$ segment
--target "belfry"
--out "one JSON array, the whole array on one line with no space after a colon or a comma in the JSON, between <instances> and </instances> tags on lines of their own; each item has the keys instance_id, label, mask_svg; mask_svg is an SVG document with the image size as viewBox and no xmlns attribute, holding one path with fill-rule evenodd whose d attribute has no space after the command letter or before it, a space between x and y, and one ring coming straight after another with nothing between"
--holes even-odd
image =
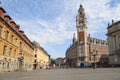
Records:
<instances>
[{"instance_id":1,"label":"belfry","mask_svg":"<svg viewBox=\"0 0 120 80\"><path fill-rule=\"evenodd\" d=\"M81 4L78 10L78 13L76 17L76 21L77 35L77 40L75 40L75 34L73 37L73 44L67 49L66 53L66 57L69 61L69 66L74 67L84 66L85 67L92 66L92 65L94 61L94 59L93 54L95 53L97 54L96 58L96 62L94 62L98 65L96 66L101 66L101 63L106 63L108 62L100 61L101 58L106 58L107 60L107 57L105 56L101 56L105 54L106 55L108 55L108 47L107 42L106 40L96 39L98 38L93 38L89 36L88 37L87 28L87 20L85 12L85 10Z\"/></svg>"}]
</instances>

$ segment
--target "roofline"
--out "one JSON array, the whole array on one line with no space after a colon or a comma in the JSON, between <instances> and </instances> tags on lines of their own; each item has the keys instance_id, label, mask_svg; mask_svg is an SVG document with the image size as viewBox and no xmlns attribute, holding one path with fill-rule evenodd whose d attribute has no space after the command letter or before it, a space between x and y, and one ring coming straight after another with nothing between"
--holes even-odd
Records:
<instances>
[{"instance_id":1,"label":"roofline","mask_svg":"<svg viewBox=\"0 0 120 80\"><path fill-rule=\"evenodd\" d=\"M111 27L120 23L120 21L118 21L114 23L107 27L107 29L111 28Z\"/></svg>"},{"instance_id":2,"label":"roofline","mask_svg":"<svg viewBox=\"0 0 120 80\"><path fill-rule=\"evenodd\" d=\"M22 35L19 35L21 34L17 32L11 25L6 22L6 19L5 21L3 17L2 19L1 15L0 17L11 29L16 32L19 37L25 41L25 43L27 43L33 50L34 48L32 46L32 42L29 40L31 44L31 45L24 39ZM27 36L26 35L26 37L27 37Z\"/></svg>"}]
</instances>

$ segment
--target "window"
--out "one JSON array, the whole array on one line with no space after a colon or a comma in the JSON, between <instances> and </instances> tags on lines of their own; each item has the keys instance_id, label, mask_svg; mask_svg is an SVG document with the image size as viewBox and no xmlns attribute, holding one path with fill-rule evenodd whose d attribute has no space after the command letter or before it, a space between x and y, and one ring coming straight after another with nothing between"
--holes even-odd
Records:
<instances>
[{"instance_id":1,"label":"window","mask_svg":"<svg viewBox=\"0 0 120 80\"><path fill-rule=\"evenodd\" d=\"M3 50L3 55L7 54L6 53L7 47L5 44Z\"/></svg>"},{"instance_id":2,"label":"window","mask_svg":"<svg viewBox=\"0 0 120 80\"><path fill-rule=\"evenodd\" d=\"M37 54L35 54L35 59L37 56Z\"/></svg>"},{"instance_id":3,"label":"window","mask_svg":"<svg viewBox=\"0 0 120 80\"><path fill-rule=\"evenodd\" d=\"M118 42L118 47L120 50L120 42ZM118 36L118 41L120 41L120 36Z\"/></svg>"},{"instance_id":4,"label":"window","mask_svg":"<svg viewBox=\"0 0 120 80\"><path fill-rule=\"evenodd\" d=\"M11 35L10 42L12 42L13 41L13 37L15 36Z\"/></svg>"},{"instance_id":5,"label":"window","mask_svg":"<svg viewBox=\"0 0 120 80\"><path fill-rule=\"evenodd\" d=\"M35 49L35 53L37 53L37 49Z\"/></svg>"},{"instance_id":6,"label":"window","mask_svg":"<svg viewBox=\"0 0 120 80\"><path fill-rule=\"evenodd\" d=\"M22 42L20 42L20 48L22 48Z\"/></svg>"},{"instance_id":7,"label":"window","mask_svg":"<svg viewBox=\"0 0 120 80\"><path fill-rule=\"evenodd\" d=\"M9 52L9 56L11 56L12 50L12 48L10 48Z\"/></svg>"},{"instance_id":8,"label":"window","mask_svg":"<svg viewBox=\"0 0 120 80\"><path fill-rule=\"evenodd\" d=\"M82 14L82 12L79 13Z\"/></svg>"},{"instance_id":9,"label":"window","mask_svg":"<svg viewBox=\"0 0 120 80\"><path fill-rule=\"evenodd\" d=\"M5 39L8 40L8 36L9 32L7 30L6 32Z\"/></svg>"},{"instance_id":10,"label":"window","mask_svg":"<svg viewBox=\"0 0 120 80\"><path fill-rule=\"evenodd\" d=\"M17 44L17 38L15 38L15 43L13 44Z\"/></svg>"},{"instance_id":11,"label":"window","mask_svg":"<svg viewBox=\"0 0 120 80\"><path fill-rule=\"evenodd\" d=\"M0 37L2 33L2 27L0 25Z\"/></svg>"},{"instance_id":12,"label":"window","mask_svg":"<svg viewBox=\"0 0 120 80\"><path fill-rule=\"evenodd\" d=\"M118 49L117 48L116 43L116 35L114 35L113 38L114 50Z\"/></svg>"},{"instance_id":13,"label":"window","mask_svg":"<svg viewBox=\"0 0 120 80\"><path fill-rule=\"evenodd\" d=\"M20 45L20 51L24 50L23 49L22 47L22 43L21 41L19 47Z\"/></svg>"},{"instance_id":14,"label":"window","mask_svg":"<svg viewBox=\"0 0 120 80\"><path fill-rule=\"evenodd\" d=\"M14 58L16 55L16 50L14 50Z\"/></svg>"},{"instance_id":15,"label":"window","mask_svg":"<svg viewBox=\"0 0 120 80\"><path fill-rule=\"evenodd\" d=\"M35 64L37 61L38 60L34 60Z\"/></svg>"}]
</instances>

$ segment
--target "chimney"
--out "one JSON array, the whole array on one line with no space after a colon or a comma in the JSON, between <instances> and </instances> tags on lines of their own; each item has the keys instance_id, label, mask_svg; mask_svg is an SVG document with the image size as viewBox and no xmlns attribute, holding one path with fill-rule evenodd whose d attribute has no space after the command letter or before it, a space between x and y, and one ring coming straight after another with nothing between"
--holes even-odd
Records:
<instances>
[{"instance_id":1,"label":"chimney","mask_svg":"<svg viewBox=\"0 0 120 80\"><path fill-rule=\"evenodd\" d=\"M16 24L11 18L10 22L12 27L15 28Z\"/></svg>"},{"instance_id":2,"label":"chimney","mask_svg":"<svg viewBox=\"0 0 120 80\"><path fill-rule=\"evenodd\" d=\"M17 31L19 31L20 25L16 24L18 25L15 25L16 32Z\"/></svg>"},{"instance_id":3,"label":"chimney","mask_svg":"<svg viewBox=\"0 0 120 80\"><path fill-rule=\"evenodd\" d=\"M19 29L20 34L22 34L23 36L24 32L25 31L20 30Z\"/></svg>"},{"instance_id":4,"label":"chimney","mask_svg":"<svg viewBox=\"0 0 120 80\"><path fill-rule=\"evenodd\" d=\"M4 13L4 18L8 24L9 22L10 24L11 17L6 13Z\"/></svg>"}]
</instances>

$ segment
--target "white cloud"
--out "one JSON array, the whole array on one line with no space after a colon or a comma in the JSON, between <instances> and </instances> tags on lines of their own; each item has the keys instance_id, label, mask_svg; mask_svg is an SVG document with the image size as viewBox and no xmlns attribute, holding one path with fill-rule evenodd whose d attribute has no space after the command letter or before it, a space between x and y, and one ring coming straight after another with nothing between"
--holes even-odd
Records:
<instances>
[{"instance_id":1,"label":"white cloud","mask_svg":"<svg viewBox=\"0 0 120 80\"><path fill-rule=\"evenodd\" d=\"M50 43L57 44L64 44L65 41L69 39L72 39L73 33L76 32L76 21L75 23L77 13L80 3L82 4L85 10L87 18L88 24L87 23L88 28L88 32L92 34L92 35L100 33L104 33L103 34L104 37L106 33L107 24L109 21L110 23L113 18L116 21L120 20L120 4L116 4L118 5L114 7L110 7L110 4L108 4L111 0L77 0L66 0L63 2L64 6L62 6L62 12L59 13L61 14L57 16L52 20L46 20L42 18L36 19L37 18L26 20L17 20L17 24L18 22L24 30L25 32L31 40L35 40L41 44L42 45L46 46ZM60 51L56 51L51 48L52 51L49 52L53 53L57 53Z\"/></svg>"},{"instance_id":2,"label":"white cloud","mask_svg":"<svg viewBox=\"0 0 120 80\"><path fill-rule=\"evenodd\" d=\"M30 20L24 21L17 21L20 25L24 25L20 27L25 30L25 32L29 37L31 40L35 40L39 42L43 45L50 44L48 43L62 44L64 43L66 39L70 39L73 37L71 37L73 32L75 31L73 30L66 29L70 27L67 27L67 25L68 24L65 20L67 19L61 20L61 18L54 20L50 22L42 20L35 20L31 21L33 20L29 21Z\"/></svg>"},{"instance_id":3,"label":"white cloud","mask_svg":"<svg viewBox=\"0 0 120 80\"><path fill-rule=\"evenodd\" d=\"M27 33L28 34L30 35L30 38L37 40L43 44L52 43L60 44L64 42L65 42L66 39L71 39L72 37L73 31L74 33L76 29L75 24L75 16L77 15L77 11L81 2L82 1L82 4L86 12L88 23L88 32L94 35L95 34L101 32L100 30L102 29L102 30L106 29L107 24L106 26L105 22L107 22L111 21L111 19L119 20L120 18L120 4L113 8L110 7L108 3L111 1L109 0L97 0L99 1L94 0L79 0L81 1L75 0L69 0L71 1L66 1L62 4L64 4L63 10L60 15L55 18L53 18L55 19L50 21L46 21L43 19L39 19L23 21L18 21L18 23L26 27ZM29 33L28 30L29 32L28 28L29 26L30 31ZM36 32L33 32L34 30L36 30ZM30 29L34 27L34 29ZM34 33L35 33L36 34L32 34ZM103 36L105 36L104 34Z\"/></svg>"}]
</instances>

